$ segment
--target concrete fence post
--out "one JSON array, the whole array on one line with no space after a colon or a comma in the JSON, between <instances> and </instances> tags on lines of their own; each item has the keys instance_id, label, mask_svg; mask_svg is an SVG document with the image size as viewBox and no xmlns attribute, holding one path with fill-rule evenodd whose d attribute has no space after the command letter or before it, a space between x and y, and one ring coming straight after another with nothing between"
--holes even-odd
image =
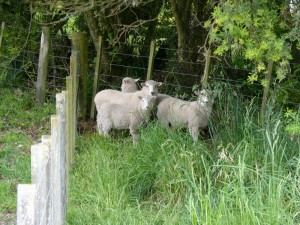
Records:
<instances>
[{"instance_id":1,"label":"concrete fence post","mask_svg":"<svg viewBox=\"0 0 300 225\"><path fill-rule=\"evenodd\" d=\"M42 144L32 145L31 148L31 174L32 184L36 184L36 193L35 216L35 224L46 224L48 216L48 209L47 198L49 190L49 158L50 150L47 145L40 143Z\"/></svg>"},{"instance_id":2,"label":"concrete fence post","mask_svg":"<svg viewBox=\"0 0 300 225\"><path fill-rule=\"evenodd\" d=\"M35 207L36 185L34 184L19 184L17 190L17 224L20 225L34 225L35 217Z\"/></svg>"},{"instance_id":3,"label":"concrete fence post","mask_svg":"<svg viewBox=\"0 0 300 225\"><path fill-rule=\"evenodd\" d=\"M47 185L46 208L45 214L46 218L46 224L51 225L53 224L52 217L52 209L53 201L52 197L53 187L51 181L52 181L51 172L51 165L52 161L51 154L51 136L49 135L43 135L41 139L43 145L47 146L49 152L48 157L49 157L48 162L46 167L47 171L46 173L47 179L46 178Z\"/></svg>"},{"instance_id":4,"label":"concrete fence post","mask_svg":"<svg viewBox=\"0 0 300 225\"><path fill-rule=\"evenodd\" d=\"M53 216L53 224L60 225L64 223L66 214L66 187L65 183L66 179L66 169L65 162L66 158L65 145L66 147L65 138L65 95L61 93L56 95L56 109L57 115L51 116L51 136L52 140L51 151L53 159L53 163L51 163L52 170L53 176L52 180L53 184Z\"/></svg>"}]
</instances>

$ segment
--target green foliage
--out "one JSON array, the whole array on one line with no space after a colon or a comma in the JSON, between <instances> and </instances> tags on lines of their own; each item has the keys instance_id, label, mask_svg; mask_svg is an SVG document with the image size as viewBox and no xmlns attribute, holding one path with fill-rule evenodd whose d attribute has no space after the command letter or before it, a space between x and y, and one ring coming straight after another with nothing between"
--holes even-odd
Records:
<instances>
[{"instance_id":1,"label":"green foliage","mask_svg":"<svg viewBox=\"0 0 300 225\"><path fill-rule=\"evenodd\" d=\"M285 115L285 117L287 121L286 131L292 135L300 135L300 117L299 112L295 112L297 111L291 109L287 109Z\"/></svg>"},{"instance_id":2,"label":"green foliage","mask_svg":"<svg viewBox=\"0 0 300 225\"><path fill-rule=\"evenodd\" d=\"M264 75L266 72L266 66L269 61L273 61L281 66L276 70L279 81L283 79L287 73L287 60L291 59L290 45L285 38L286 29L284 29L286 26L285 21L280 18L279 12L279 6L266 0L252 1L235 1L229 0L216 6L212 15L212 22L206 22L206 28L211 27L210 38L210 42L218 45L214 53L217 55L223 55L229 51L230 51L235 55L242 55L245 59L254 62L255 68L249 78L250 81L256 81L260 75Z\"/></svg>"}]
</instances>

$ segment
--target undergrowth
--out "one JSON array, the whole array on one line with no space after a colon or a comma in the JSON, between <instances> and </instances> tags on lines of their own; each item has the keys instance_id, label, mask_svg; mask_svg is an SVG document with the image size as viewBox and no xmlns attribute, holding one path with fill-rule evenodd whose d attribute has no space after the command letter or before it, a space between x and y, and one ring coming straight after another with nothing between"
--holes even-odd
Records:
<instances>
[{"instance_id":1,"label":"undergrowth","mask_svg":"<svg viewBox=\"0 0 300 225\"><path fill-rule=\"evenodd\" d=\"M231 224L300 224L300 179L299 175L300 165L300 141L299 136L291 136L286 131L286 124L284 120L284 113L271 107L267 109L263 124L258 118L259 110L255 101L243 99L234 93L226 90L217 97L207 135L201 137L199 142L193 146L192 139L185 130L178 130L171 132L168 128L162 127L154 121L141 131L141 137L138 145L133 145L129 136L123 135L112 138L104 138L95 133L87 133L77 139L75 163L71 175L67 220L68 224Z\"/></svg>"}]
</instances>

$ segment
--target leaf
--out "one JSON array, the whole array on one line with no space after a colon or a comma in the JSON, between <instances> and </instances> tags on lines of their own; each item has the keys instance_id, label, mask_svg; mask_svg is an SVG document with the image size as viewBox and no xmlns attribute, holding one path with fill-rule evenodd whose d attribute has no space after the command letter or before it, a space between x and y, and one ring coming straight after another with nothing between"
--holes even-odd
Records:
<instances>
[{"instance_id":1,"label":"leaf","mask_svg":"<svg viewBox=\"0 0 300 225\"><path fill-rule=\"evenodd\" d=\"M260 72L266 69L266 68L263 62L260 62L257 67L257 71Z\"/></svg>"}]
</instances>

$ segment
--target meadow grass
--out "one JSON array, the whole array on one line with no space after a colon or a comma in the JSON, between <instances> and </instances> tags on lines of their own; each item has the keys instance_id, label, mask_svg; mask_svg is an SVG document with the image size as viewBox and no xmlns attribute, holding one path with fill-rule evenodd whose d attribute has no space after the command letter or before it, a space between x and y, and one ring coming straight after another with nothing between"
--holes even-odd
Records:
<instances>
[{"instance_id":1,"label":"meadow grass","mask_svg":"<svg viewBox=\"0 0 300 225\"><path fill-rule=\"evenodd\" d=\"M286 126L282 112L270 107L266 111L264 122L260 123L258 118L259 110L256 106L255 101L242 99L233 92L226 92L217 97L210 125L210 135L202 136L197 144L193 145L192 139L187 133L185 129L172 132L154 121L141 131L140 141L137 145L133 145L130 137L123 134L112 138L101 137L96 133L87 133L77 138L75 163L71 172L67 224L231 224L300 224L300 178L299 174L300 166L300 141L298 136L292 140L285 130Z\"/></svg>"},{"instance_id":2,"label":"meadow grass","mask_svg":"<svg viewBox=\"0 0 300 225\"><path fill-rule=\"evenodd\" d=\"M11 89L1 88L0 93L1 97L0 118L0 219L4 224L8 223L6 216L11 214L13 218L15 218L17 197L17 183L30 183L30 146L40 138L42 134L50 134L50 115L54 112L55 108L52 104L47 104L42 108L35 107L34 96L32 93L24 92L19 89Z\"/></svg>"}]
</instances>

